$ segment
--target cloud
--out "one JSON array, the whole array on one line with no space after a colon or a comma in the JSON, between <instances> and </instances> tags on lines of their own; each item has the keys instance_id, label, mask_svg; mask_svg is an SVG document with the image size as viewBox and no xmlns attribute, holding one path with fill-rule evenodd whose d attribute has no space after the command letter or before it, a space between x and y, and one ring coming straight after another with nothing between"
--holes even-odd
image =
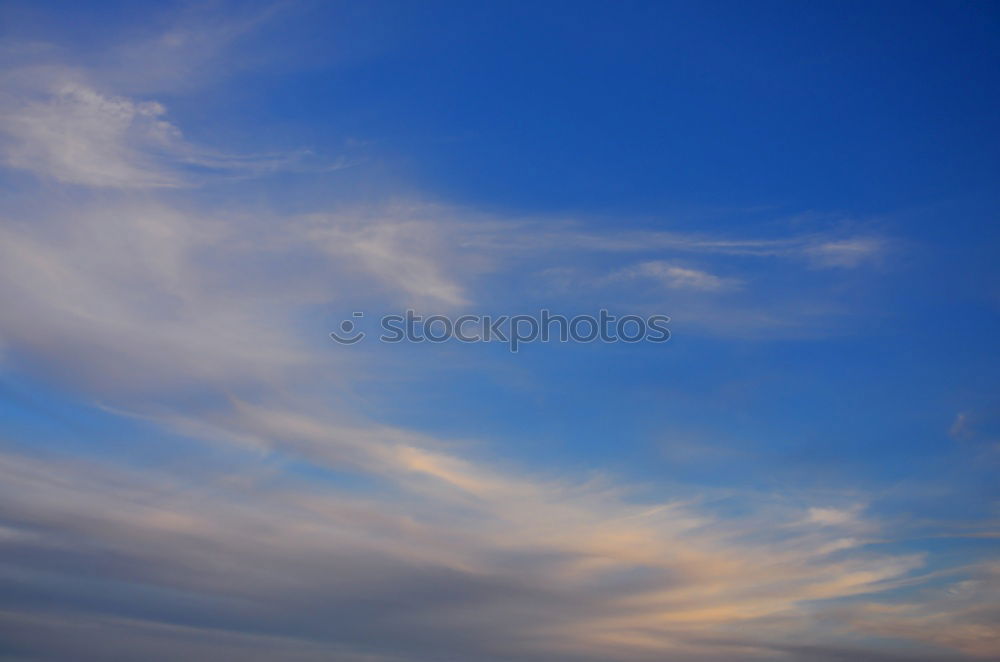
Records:
<instances>
[{"instance_id":1,"label":"cloud","mask_svg":"<svg viewBox=\"0 0 1000 662\"><path fill-rule=\"evenodd\" d=\"M174 151L180 140L179 131L163 119L165 108L156 102L134 102L125 98L104 96L79 83L64 81L53 85L44 98L25 101L16 108L6 107L0 119L0 130L4 135L3 153L6 164L10 167L27 170L62 182L90 186L124 188L171 187L180 185L180 178L150 156L153 151Z\"/></svg>"},{"instance_id":2,"label":"cloud","mask_svg":"<svg viewBox=\"0 0 1000 662\"><path fill-rule=\"evenodd\" d=\"M727 518L696 502L638 503L613 484L602 481L578 484L510 475L439 449L421 447L419 438L385 429L345 431L306 414L241 406L222 425L269 439L276 459L291 453L319 467L360 470L378 481L360 494L322 481L294 481L203 464L185 476L112 464L0 455L0 515L5 526L24 534L3 539L6 597L54 595L66 615L81 611L121 627L127 639L147 636L154 623L166 633L196 622L198 630L174 633L165 644L178 655L220 638L234 646L258 636L266 646L418 660L450 655L468 659L648 660L670 652L693 659L719 653L709 641L735 627L748 631L807 602L864 595L892 588L921 562L918 557L877 555L813 531L790 535L780 522L800 515L766 508L751 517ZM731 651L729 659L754 659L798 625L790 623L765 639L740 634L746 657ZM0 622L31 618L7 598ZM238 456L223 463L237 467L249 461ZM137 613L150 624L122 622Z\"/></svg>"},{"instance_id":3,"label":"cloud","mask_svg":"<svg viewBox=\"0 0 1000 662\"><path fill-rule=\"evenodd\" d=\"M723 278L702 270L679 266L663 261L647 261L621 270L612 275L612 279L633 279L640 278L656 280L669 289L709 292L715 292L737 288L740 284L737 279Z\"/></svg>"},{"instance_id":4,"label":"cloud","mask_svg":"<svg viewBox=\"0 0 1000 662\"><path fill-rule=\"evenodd\" d=\"M453 242L448 239L449 232L461 229L450 222L429 220L428 215L440 210L433 206L392 206L381 210L310 216L309 234L333 258L354 265L393 290L402 293L409 303L454 307L469 303L469 297L463 284L447 273L448 268L461 267ZM482 271L486 262L485 258L476 265L470 260L465 260L468 271Z\"/></svg>"},{"instance_id":5,"label":"cloud","mask_svg":"<svg viewBox=\"0 0 1000 662\"><path fill-rule=\"evenodd\" d=\"M808 510L806 522L826 526L840 526L853 524L857 524L857 514L860 509L859 507L849 509L845 509L828 507L813 507Z\"/></svg>"},{"instance_id":6,"label":"cloud","mask_svg":"<svg viewBox=\"0 0 1000 662\"><path fill-rule=\"evenodd\" d=\"M1000 615L1000 608L992 598L1000 589L1000 565L986 562L962 569L962 577L936 586L923 589L912 600L893 603L876 602L857 605L830 616L862 632L881 637L918 641L944 650L951 649L959 651L970 658L995 659L1000 655L1000 635L995 626Z\"/></svg>"},{"instance_id":7,"label":"cloud","mask_svg":"<svg viewBox=\"0 0 1000 662\"><path fill-rule=\"evenodd\" d=\"M518 224L522 232L497 235L483 234L470 241L471 245L483 245L495 250L520 252L533 251L555 252L570 251L605 253L640 253L661 252L759 258L781 258L807 262L818 267L854 268L863 266L882 257L892 244L888 238L875 235L846 235L843 230L805 233L774 237L744 237L720 236L707 233L671 231L654 231L620 228L613 232L595 232L576 222L525 219Z\"/></svg>"},{"instance_id":8,"label":"cloud","mask_svg":"<svg viewBox=\"0 0 1000 662\"><path fill-rule=\"evenodd\" d=\"M958 441L981 443L1000 443L1000 410L990 402L986 406L957 413L948 431L949 436Z\"/></svg>"},{"instance_id":9,"label":"cloud","mask_svg":"<svg viewBox=\"0 0 1000 662\"><path fill-rule=\"evenodd\" d=\"M166 119L166 108L154 100L143 101L99 92L82 72L63 67L30 67L5 73L4 80L9 89L0 99L0 152L6 166L64 183L97 188L132 189L176 188L195 185L194 174L204 177L213 174L231 177L250 177L291 169L333 169L344 167L344 163L308 165L309 151L301 151L282 154L230 154L195 145L186 140L179 129Z\"/></svg>"},{"instance_id":10,"label":"cloud","mask_svg":"<svg viewBox=\"0 0 1000 662\"><path fill-rule=\"evenodd\" d=\"M203 5L189 5L179 10L171 8L162 14L155 30L143 30L137 35L132 33L122 40L109 40L109 47L101 54L102 68L107 78L117 85L133 90L160 92L166 90L190 89L219 79L222 74L248 62L260 65L262 53L244 47L248 38L256 35L296 4L280 1L246 4L235 9L222 3ZM269 52L265 55L274 60L283 56L281 52Z\"/></svg>"},{"instance_id":11,"label":"cloud","mask_svg":"<svg viewBox=\"0 0 1000 662\"><path fill-rule=\"evenodd\" d=\"M268 636L187 624L167 624L153 620L74 612L48 613L7 612L0 612L0 632L5 643L3 650L11 652L30 651L35 659L63 659L72 658L84 660L139 659L165 662L180 658L203 660L236 659L262 662L279 659L295 662L307 662L329 660L333 654L339 662L399 662L406 658L357 654L340 646L315 644L288 637Z\"/></svg>"},{"instance_id":12,"label":"cloud","mask_svg":"<svg viewBox=\"0 0 1000 662\"><path fill-rule=\"evenodd\" d=\"M150 72L150 88L168 89L257 24L251 21L167 31L147 51L128 45L116 51L141 58L132 68L86 73L54 65L7 72L15 90L0 99L1 146L6 165L60 184L61 200L31 199L26 209L4 204L0 225L0 334L6 368L67 390L83 403L101 401L103 415L128 415L136 425L135 452L113 459L73 438L62 440L74 453L36 455L12 449L36 439L5 439L0 462L0 627L7 653L61 658L431 660L677 660L785 658L801 638L868 651L866 625L846 617L834 634L803 621L803 614L834 620L842 603L908 605L889 594L921 583L922 554L879 551L868 535L881 526L858 509L835 509L817 496L792 505L780 495L739 494L746 511L735 517L700 491L642 500L626 479L543 474L520 465L504 467L487 451L372 420L358 406L353 384L372 377L363 353L333 355L323 325L330 310L356 301L443 307L534 302L531 275L546 270L577 284L565 264L581 265L584 279L610 272L660 283L707 320L721 311L697 307L707 293L752 290L743 257L802 271L801 264L859 269L881 249L830 233L763 238L597 228L548 218L522 219L415 201L283 214L205 204L184 191L197 168L239 176L284 167L283 157L225 155L189 143L156 101L135 96L141 74ZM978 628L932 639L918 625L966 623L963 613L941 602L932 613L898 610L879 630L982 655L994 649ZM164 433L182 440L162 464L142 457L140 450ZM779 325L790 318L774 308L759 312L761 324ZM984 592L972 591L965 606L982 621ZM389 379L413 368L399 358Z\"/></svg>"},{"instance_id":13,"label":"cloud","mask_svg":"<svg viewBox=\"0 0 1000 662\"><path fill-rule=\"evenodd\" d=\"M222 219L192 216L155 203L119 203L72 210L59 206L52 216L27 223L8 221L0 225L0 306L9 313L0 318L0 340L8 349L8 360L25 360L46 373L101 392L142 392L200 385L234 386L266 382L320 364L308 353L292 322L295 310L323 296L304 271L288 267L277 277L266 246L241 244L233 224Z\"/></svg>"},{"instance_id":14,"label":"cloud","mask_svg":"<svg viewBox=\"0 0 1000 662\"><path fill-rule=\"evenodd\" d=\"M880 259L884 255L886 248L886 243L883 239L872 237L856 237L847 239L823 241L804 247L804 253L818 267L854 268Z\"/></svg>"},{"instance_id":15,"label":"cloud","mask_svg":"<svg viewBox=\"0 0 1000 662\"><path fill-rule=\"evenodd\" d=\"M519 229L518 221L467 213L461 208L415 202L343 208L298 216L263 215L259 210L181 210L172 202L115 198L33 202L30 210L10 210L0 225L0 301L12 314L0 318L0 343L9 362L24 359L100 389L159 390L208 384L239 388L298 378L328 368L333 356L323 351L327 328L314 318L309 329L300 322L325 306L326 312L350 305L380 308L408 305L436 312L473 305L552 306L554 300L581 307L613 292L624 310L656 309L693 329L743 333L789 333L845 314L808 288L792 290L784 307L778 292L756 286L756 271L731 277L663 258L627 264L602 277L601 262L576 253L541 260L528 250L494 251L487 247ZM554 293L543 276L530 276L537 268L563 282ZM622 284L643 280L663 288L621 288ZM554 267L550 263L579 265L573 270Z\"/></svg>"},{"instance_id":16,"label":"cloud","mask_svg":"<svg viewBox=\"0 0 1000 662\"><path fill-rule=\"evenodd\" d=\"M948 430L949 437L971 451L975 453L979 462L990 464L1000 458L1000 419L999 410L994 403L988 403L984 406L957 413Z\"/></svg>"}]
</instances>

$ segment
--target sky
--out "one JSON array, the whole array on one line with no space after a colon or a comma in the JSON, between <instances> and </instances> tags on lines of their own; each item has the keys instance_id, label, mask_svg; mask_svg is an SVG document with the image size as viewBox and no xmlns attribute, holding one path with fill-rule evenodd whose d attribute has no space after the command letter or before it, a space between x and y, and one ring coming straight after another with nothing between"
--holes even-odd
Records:
<instances>
[{"instance_id":1,"label":"sky","mask_svg":"<svg viewBox=\"0 0 1000 662\"><path fill-rule=\"evenodd\" d=\"M994 2L409 2L89 3L7 1L0 8L0 658L14 660L335 660L347 662L948 661L1000 659L1000 351L1000 7ZM380 343L380 315L534 315L543 309L559 314L669 315L669 342L526 342L516 353L500 342ZM350 346L330 338L346 319L368 335Z\"/></svg>"}]
</instances>

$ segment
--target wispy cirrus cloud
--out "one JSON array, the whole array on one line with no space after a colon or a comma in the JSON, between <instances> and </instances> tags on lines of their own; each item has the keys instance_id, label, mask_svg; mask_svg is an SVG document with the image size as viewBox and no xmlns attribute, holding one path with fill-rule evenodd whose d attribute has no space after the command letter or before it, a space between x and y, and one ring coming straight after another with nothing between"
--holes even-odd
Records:
<instances>
[{"instance_id":1,"label":"wispy cirrus cloud","mask_svg":"<svg viewBox=\"0 0 1000 662\"><path fill-rule=\"evenodd\" d=\"M663 261L647 261L620 270L612 274L610 278L616 280L649 279L659 282L669 289L714 292L739 288L741 282L737 279L724 278L702 270L682 266Z\"/></svg>"},{"instance_id":2,"label":"wispy cirrus cloud","mask_svg":"<svg viewBox=\"0 0 1000 662\"><path fill-rule=\"evenodd\" d=\"M90 187L120 189L146 189L192 187L211 175L233 178L254 177L287 170L332 170L345 166L344 162L319 163L308 150L268 154L232 154L191 143L167 117L167 109L156 100L140 100L99 91L83 72L66 67L50 66L10 70L2 74L7 89L0 97L0 153L6 166L62 183Z\"/></svg>"},{"instance_id":3,"label":"wispy cirrus cloud","mask_svg":"<svg viewBox=\"0 0 1000 662\"><path fill-rule=\"evenodd\" d=\"M890 240L839 231L741 237L703 232L654 232L545 218L519 218L442 204L314 205L314 211L265 212L227 199L215 206L185 196L197 168L235 176L273 172L295 157L229 155L191 144L169 119L155 91L182 88L196 70L260 24L256 15L246 20L176 26L152 39L110 50L137 60L94 73L53 65L8 73L18 88L0 101L4 163L72 191L65 201L31 200L26 209L5 209L0 222L0 330L4 367L66 389L102 413L141 422L137 437L171 435L185 442L167 465L81 450L37 455L12 448L0 454L0 631L15 648L54 658L89 657L393 660L648 660L877 658L881 650L870 634L937 646L939 652L884 653L896 660L955 659L957 654L995 656L997 642L984 630L993 571L979 566L954 568L954 580L943 586L927 581L924 553L885 549L882 536L890 526L848 500L821 495L736 493L744 508L734 515L702 489L652 500L623 478L505 466L489 450L380 421L347 397L356 381L402 376L414 368L400 356L388 376L329 352L321 310L357 303L445 309L482 305L532 305L551 294L535 274L558 272L566 284L556 301L573 307L642 281L657 286L623 305L661 306L663 289L676 298L673 313L720 326L752 308L759 327L778 328L801 320L778 305L755 310L769 268L780 273L766 287L812 270L831 280L879 261ZM795 289L786 308L799 308L803 290ZM925 590L917 608L911 588ZM757 272L742 259L768 265Z\"/></svg>"},{"instance_id":4,"label":"wispy cirrus cloud","mask_svg":"<svg viewBox=\"0 0 1000 662\"><path fill-rule=\"evenodd\" d=\"M3 134L3 153L6 166L29 171L60 182L90 186L123 188L179 187L182 179L163 162L175 155L182 144L179 131L163 119L166 110L157 102L136 102L126 98L105 96L82 84L66 80L55 84L37 99L19 98L17 102L7 101L0 115L0 130Z\"/></svg>"},{"instance_id":5,"label":"wispy cirrus cloud","mask_svg":"<svg viewBox=\"0 0 1000 662\"><path fill-rule=\"evenodd\" d=\"M887 240L879 237L862 236L850 238L822 240L804 247L803 251L807 258L811 260L814 265L825 268L852 268L878 261L884 257L888 244Z\"/></svg>"},{"instance_id":6,"label":"wispy cirrus cloud","mask_svg":"<svg viewBox=\"0 0 1000 662\"><path fill-rule=\"evenodd\" d=\"M469 277L482 270L487 260L484 256L456 260L457 253L453 238L448 237L458 226L445 220L434 220L433 214L442 210L433 206L390 206L381 210L348 211L341 213L313 215L306 220L311 226L307 233L334 259L349 264L372 277L392 291L401 293L409 303L454 307L470 303L467 284L459 279L463 276Z\"/></svg>"},{"instance_id":7,"label":"wispy cirrus cloud","mask_svg":"<svg viewBox=\"0 0 1000 662\"><path fill-rule=\"evenodd\" d=\"M260 248L240 245L230 224L181 213L161 204L120 203L76 208L56 207L53 217L26 222L6 221L0 229L0 301L7 312L0 322L0 336L6 346L41 369L58 373L100 390L160 389L199 382L220 385L274 378L313 363L289 321L294 301L303 306L311 299L308 287L295 288L296 274L288 269L282 293L270 295L259 271L266 259Z\"/></svg>"},{"instance_id":8,"label":"wispy cirrus cloud","mask_svg":"<svg viewBox=\"0 0 1000 662\"><path fill-rule=\"evenodd\" d=\"M115 559L90 580L135 587L150 612L169 608L174 595L181 595L201 625L234 637L253 635L284 643L278 650L302 648L424 660L441 654L529 659L648 659L669 652L694 658L728 652L732 659L766 658L780 627L763 639L753 634L756 624L782 617L801 603L863 595L888 589L920 565L920 558L869 553L861 540L845 541L843 531L782 531L780 512L766 510L753 518L729 519L694 501L644 505L630 500L618 486L602 481L578 484L507 475L451 453L417 447L415 438L384 430L346 436L320 419L299 413L243 407L228 423L270 440L277 453L297 455L331 469L363 468L385 487L355 495L335 487L201 469L187 481L154 472L5 455L0 460L8 555L25 578L37 573L59 577L98 554ZM70 583L59 589L63 608L124 616L133 608L129 592L94 603ZM32 593L42 588L28 578L19 581L19 591ZM343 443L362 455L344 463ZM134 637L143 634L141 622L124 628ZM166 643L177 654L188 645L182 640ZM225 568L205 563L210 558L226 558ZM459 623L466 635L459 639L449 634ZM166 617L168 626L183 626L185 621ZM775 537L759 535L774 526ZM259 605L248 613L240 604Z\"/></svg>"},{"instance_id":9,"label":"wispy cirrus cloud","mask_svg":"<svg viewBox=\"0 0 1000 662\"><path fill-rule=\"evenodd\" d=\"M796 509L762 501L757 515L728 519L697 494L664 502L645 502L613 478L589 480L502 470L449 442L353 416L335 403L314 410L290 403L314 402L335 381L358 377L355 365L333 365L292 320L345 294L336 284L350 278L352 296L385 297L386 283L403 293L454 306L463 290L441 285L504 268L498 258L450 259L460 222L413 211L334 212L273 222L267 218L182 212L167 204L120 201L66 214L38 209L36 223L5 221L0 238L4 310L0 332L13 360L28 358L50 377L183 438L234 454L249 470L204 469L187 478L105 462L40 460L8 452L0 462L5 559L18 575L12 595L38 595L48 589L30 577L55 576L61 612L35 617L9 602L4 620L34 647L52 648L42 635L71 614L119 637L147 643L165 637L160 646L174 656L208 647L231 654L255 642L279 654L336 654L432 659L445 653L480 659L654 659L664 654L764 658L801 626L787 615L805 604L879 594L905 585L922 565L921 555L880 553L868 545L873 523L835 505L804 503ZM122 596L96 601L67 578L74 568L92 565L97 557L114 558L89 581L120 588ZM206 388L229 395L193 407L163 395ZM281 467L286 463L308 466L332 482L304 478ZM169 615L178 595L196 610L187 620ZM340 474L363 481L361 490L337 487ZM397 282L388 267L401 260L405 279ZM467 634L460 641L449 634L458 626ZM831 639L840 646L854 631ZM300 617L322 603L315 617ZM226 558L225 569L207 560Z\"/></svg>"},{"instance_id":10,"label":"wispy cirrus cloud","mask_svg":"<svg viewBox=\"0 0 1000 662\"><path fill-rule=\"evenodd\" d=\"M485 233L468 238L468 245L478 245L501 251L543 251L547 252L574 251L601 253L643 253L657 251L681 255L686 254L789 259L824 268L842 268L861 267L884 258L892 245L890 238L876 234L861 234L842 229L834 229L824 232L802 232L770 237L738 237L716 236L701 232L679 231L653 231L624 228L612 233L591 231L577 222L553 219L542 222L523 219L518 224L519 232L500 235Z\"/></svg>"}]
</instances>

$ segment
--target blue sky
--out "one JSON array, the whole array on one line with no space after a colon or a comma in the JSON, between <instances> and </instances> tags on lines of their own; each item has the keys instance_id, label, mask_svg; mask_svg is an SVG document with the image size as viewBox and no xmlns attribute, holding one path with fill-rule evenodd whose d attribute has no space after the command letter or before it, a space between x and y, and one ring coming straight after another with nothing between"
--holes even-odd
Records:
<instances>
[{"instance_id":1,"label":"blue sky","mask_svg":"<svg viewBox=\"0 0 1000 662\"><path fill-rule=\"evenodd\" d=\"M996 221L1000 172L1000 16L994 3L240 3L177 4L5 2L0 15L0 655L14 659L74 659L603 660L960 660L998 657L997 464L1000 457L1000 267ZM663 314L671 316L669 343L530 343L514 355L498 344L334 344L327 334L358 310L371 332L379 315L412 309L426 314Z\"/></svg>"}]
</instances>

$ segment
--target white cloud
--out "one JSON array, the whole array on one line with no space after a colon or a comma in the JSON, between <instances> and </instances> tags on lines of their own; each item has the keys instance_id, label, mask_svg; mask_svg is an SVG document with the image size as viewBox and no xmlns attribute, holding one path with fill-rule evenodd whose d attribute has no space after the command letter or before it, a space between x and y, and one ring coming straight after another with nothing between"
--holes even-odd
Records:
<instances>
[{"instance_id":1,"label":"white cloud","mask_svg":"<svg viewBox=\"0 0 1000 662\"><path fill-rule=\"evenodd\" d=\"M410 302L457 306L465 304L469 301L464 287L446 272L453 262L449 258L452 246L440 235L446 224L395 218L390 214L385 217L380 216L356 218L333 215L313 218L316 227L310 233L334 259L352 263L391 288L404 294Z\"/></svg>"},{"instance_id":2,"label":"white cloud","mask_svg":"<svg viewBox=\"0 0 1000 662\"><path fill-rule=\"evenodd\" d=\"M824 241L805 246L803 250L806 256L817 266L821 267L854 268L878 260L883 256L886 249L886 243L883 239L872 237L856 237L844 239Z\"/></svg>"},{"instance_id":3,"label":"white cloud","mask_svg":"<svg viewBox=\"0 0 1000 662\"><path fill-rule=\"evenodd\" d=\"M152 156L154 152L172 152L180 142L179 131L163 119L166 110L156 102L136 102L120 97L104 96L84 85L67 80L55 83L42 96L25 100L15 107L8 103L0 117L0 130L4 135L3 152L6 165L67 183L103 187L130 188L171 187L180 185L180 178Z\"/></svg>"},{"instance_id":4,"label":"white cloud","mask_svg":"<svg viewBox=\"0 0 1000 662\"><path fill-rule=\"evenodd\" d=\"M616 272L612 277L619 279L628 279L643 278L656 280L669 289L708 292L716 292L738 288L741 282L736 279L719 277L706 271L685 267L663 261L646 261Z\"/></svg>"},{"instance_id":5,"label":"white cloud","mask_svg":"<svg viewBox=\"0 0 1000 662\"><path fill-rule=\"evenodd\" d=\"M829 507L813 507L808 509L806 520L807 523L816 524L824 526L844 526L857 524L859 520L858 515L861 509L860 505L849 509Z\"/></svg>"},{"instance_id":6,"label":"white cloud","mask_svg":"<svg viewBox=\"0 0 1000 662\"><path fill-rule=\"evenodd\" d=\"M492 250L519 252L542 251L556 254L562 251L604 253L643 253L696 254L739 257L776 258L805 261L819 267L857 268L880 259L891 245L887 238L873 235L845 235L841 232L802 233L776 237L745 237L719 236L706 233L617 229L613 232L594 232L575 222L557 222L553 219L520 221L521 232L493 236L488 234L478 236L470 243L487 246Z\"/></svg>"},{"instance_id":7,"label":"white cloud","mask_svg":"<svg viewBox=\"0 0 1000 662\"><path fill-rule=\"evenodd\" d=\"M159 204L119 203L72 209L53 207L52 216L29 223L0 223L0 306L8 313L0 317L0 342L7 347L9 359L30 357L36 367L103 391L134 392L207 384L234 386L290 376L297 371L322 368L316 357L308 355L292 321L295 310L328 294L317 290L317 282L302 271L288 268L278 271L270 269L268 247L242 245L238 228L222 220L181 213Z\"/></svg>"},{"instance_id":8,"label":"white cloud","mask_svg":"<svg viewBox=\"0 0 1000 662\"><path fill-rule=\"evenodd\" d=\"M231 177L257 176L285 169L329 170L344 167L344 162L307 166L305 161L310 155L307 150L278 154L230 154L192 144L184 138L180 130L166 119L167 109L154 100L138 100L101 92L81 72L62 67L34 67L6 72L3 78L9 89L0 98L0 153L6 166L64 183L90 187L121 189L175 188L194 185L193 171L203 178L214 173Z\"/></svg>"}]
</instances>

